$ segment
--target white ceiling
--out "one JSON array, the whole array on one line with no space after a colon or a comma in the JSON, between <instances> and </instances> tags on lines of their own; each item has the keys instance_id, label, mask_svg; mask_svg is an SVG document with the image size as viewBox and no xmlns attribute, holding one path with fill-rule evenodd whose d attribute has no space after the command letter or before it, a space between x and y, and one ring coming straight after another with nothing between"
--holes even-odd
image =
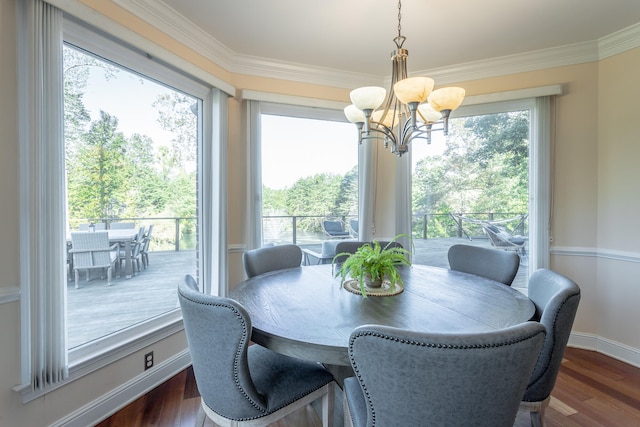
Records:
<instances>
[{"instance_id":1,"label":"white ceiling","mask_svg":"<svg viewBox=\"0 0 640 427\"><path fill-rule=\"evenodd\" d=\"M392 40L398 32L398 9L396 0L161 0L115 0L131 10L139 15L143 12L148 21L152 15L163 16L165 24L178 32L197 34L203 49L218 50L222 58L227 58L227 69L244 63L249 68L278 63L280 67L300 70L307 67L386 78L390 73L389 55L396 48ZM409 50L409 72L450 68L477 61L589 42L596 47L599 39L640 23L640 0L404 0L402 4L402 34L408 38L404 47Z\"/></svg>"}]
</instances>

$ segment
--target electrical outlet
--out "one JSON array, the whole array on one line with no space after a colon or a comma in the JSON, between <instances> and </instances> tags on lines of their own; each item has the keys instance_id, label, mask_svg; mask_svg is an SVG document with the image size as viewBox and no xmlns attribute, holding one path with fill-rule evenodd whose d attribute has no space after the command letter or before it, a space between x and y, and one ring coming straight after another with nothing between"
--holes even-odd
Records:
<instances>
[{"instance_id":1,"label":"electrical outlet","mask_svg":"<svg viewBox=\"0 0 640 427\"><path fill-rule=\"evenodd\" d=\"M145 370L146 370L152 367L154 363L154 355L153 351L150 352L145 354L144 356Z\"/></svg>"}]
</instances>

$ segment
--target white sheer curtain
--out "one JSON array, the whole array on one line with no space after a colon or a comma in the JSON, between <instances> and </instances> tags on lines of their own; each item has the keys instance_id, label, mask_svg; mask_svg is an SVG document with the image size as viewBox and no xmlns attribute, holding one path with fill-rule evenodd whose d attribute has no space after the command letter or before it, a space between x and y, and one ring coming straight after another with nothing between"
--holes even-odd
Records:
<instances>
[{"instance_id":1,"label":"white sheer curtain","mask_svg":"<svg viewBox=\"0 0 640 427\"><path fill-rule=\"evenodd\" d=\"M411 163L411 153L407 153L401 157L396 159L396 192L395 196L396 210L396 234L403 234L407 236L411 236L412 226L412 191L411 184L412 180ZM397 240L406 250L412 251L411 238L403 236Z\"/></svg>"},{"instance_id":2,"label":"white sheer curtain","mask_svg":"<svg viewBox=\"0 0 640 427\"><path fill-rule=\"evenodd\" d=\"M262 178L261 155L261 107L259 101L252 100L244 101L245 114L249 143L247 163L249 170L247 196L248 194L247 207L248 212L247 229L247 249L254 249L262 246Z\"/></svg>"},{"instance_id":3,"label":"white sheer curtain","mask_svg":"<svg viewBox=\"0 0 640 427\"><path fill-rule=\"evenodd\" d=\"M551 150L551 96L543 96L535 98L531 119L530 167L529 172L530 182L529 221L530 244L529 249L529 274L540 268L549 268L549 255L550 245L549 241L551 208L553 201L553 195L551 191Z\"/></svg>"},{"instance_id":4,"label":"white sheer curtain","mask_svg":"<svg viewBox=\"0 0 640 427\"><path fill-rule=\"evenodd\" d=\"M20 249L22 354L21 390L38 393L64 380L68 374L65 342L66 266L65 237L65 164L63 130L63 67L62 62L63 16L60 10L40 0L25 0L17 2L20 83L19 92L20 184L21 245Z\"/></svg>"},{"instance_id":5,"label":"white sheer curtain","mask_svg":"<svg viewBox=\"0 0 640 427\"><path fill-rule=\"evenodd\" d=\"M199 144L201 152L199 156L201 172L198 178L202 180L201 185L202 189L198 198L199 222L201 229L199 247L203 249L199 260L205 260L199 267L200 282L205 284L205 291L215 295L226 296L228 272L227 265L227 201L226 180L222 178L227 176L227 139L228 132L227 125L228 119L227 94L217 88L212 88L202 107L203 114L199 118L199 122L203 124L204 128L200 133L203 140Z\"/></svg>"},{"instance_id":6,"label":"white sheer curtain","mask_svg":"<svg viewBox=\"0 0 640 427\"><path fill-rule=\"evenodd\" d=\"M371 241L373 237L375 200L377 188L376 184L377 180L376 173L377 155L378 151L375 142L365 141L359 147L358 155L359 181L359 234L358 239L361 241Z\"/></svg>"}]
</instances>

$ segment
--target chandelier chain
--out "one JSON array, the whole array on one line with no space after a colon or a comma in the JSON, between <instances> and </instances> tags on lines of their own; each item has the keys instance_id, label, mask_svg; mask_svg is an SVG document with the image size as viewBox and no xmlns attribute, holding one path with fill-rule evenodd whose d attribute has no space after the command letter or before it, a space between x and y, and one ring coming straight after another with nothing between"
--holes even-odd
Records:
<instances>
[{"instance_id":1,"label":"chandelier chain","mask_svg":"<svg viewBox=\"0 0 640 427\"><path fill-rule=\"evenodd\" d=\"M401 38L401 0L399 0L398 3L398 38Z\"/></svg>"}]
</instances>

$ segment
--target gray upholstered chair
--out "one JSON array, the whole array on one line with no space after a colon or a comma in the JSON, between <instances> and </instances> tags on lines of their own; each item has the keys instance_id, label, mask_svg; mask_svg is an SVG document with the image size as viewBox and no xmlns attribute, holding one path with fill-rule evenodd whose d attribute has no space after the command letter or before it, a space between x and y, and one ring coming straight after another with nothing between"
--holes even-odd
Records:
<instances>
[{"instance_id":1,"label":"gray upholstered chair","mask_svg":"<svg viewBox=\"0 0 640 427\"><path fill-rule=\"evenodd\" d=\"M365 427L398 425L396 426L512 426L516 417L521 397L533 369L545 336L544 327L537 322L526 322L515 326L493 332L460 334L422 333L377 325L367 325L356 328L350 336L348 351L355 376L344 379L344 402L345 426Z\"/></svg>"},{"instance_id":2,"label":"gray upholstered chair","mask_svg":"<svg viewBox=\"0 0 640 427\"><path fill-rule=\"evenodd\" d=\"M546 269L541 269L534 272L529 279L528 295L536 307L536 316L547 331L545 342L521 403L521 409L529 411L532 426L544 426L544 412L549 403L551 392L553 390L578 307L581 295L579 286L571 280L553 271Z\"/></svg>"},{"instance_id":3,"label":"gray upholstered chair","mask_svg":"<svg viewBox=\"0 0 640 427\"><path fill-rule=\"evenodd\" d=\"M268 272L282 269L300 267L302 262L302 250L297 245L289 244L283 244L285 245L268 246L256 249L246 251L243 255L243 264L246 275L250 278Z\"/></svg>"},{"instance_id":4,"label":"gray upholstered chair","mask_svg":"<svg viewBox=\"0 0 640 427\"><path fill-rule=\"evenodd\" d=\"M107 270L107 283L111 286L112 272L113 267L118 265L119 256L117 243L111 245L109 241L108 231L85 232L71 232L71 248L68 252L73 258L73 269L75 273L75 288L78 289L79 275L80 270L86 271L87 282L89 279L91 270L98 269L102 271Z\"/></svg>"},{"instance_id":5,"label":"gray upholstered chair","mask_svg":"<svg viewBox=\"0 0 640 427\"><path fill-rule=\"evenodd\" d=\"M197 425L202 427L207 417L219 426L266 426L322 397L323 426L331 425L333 420L334 383L332 375L318 363L305 361L280 354L255 344L250 345L252 323L249 314L236 300L199 293L195 280L188 275L178 286L178 293L197 386L201 396L201 406L198 414Z\"/></svg>"},{"instance_id":6,"label":"gray upholstered chair","mask_svg":"<svg viewBox=\"0 0 640 427\"><path fill-rule=\"evenodd\" d=\"M519 255L514 252L482 247L461 244L457 244L450 247L448 253L448 259L451 270L469 273L503 283L509 286L511 285L517 273L519 267L520 261Z\"/></svg>"}]
</instances>

